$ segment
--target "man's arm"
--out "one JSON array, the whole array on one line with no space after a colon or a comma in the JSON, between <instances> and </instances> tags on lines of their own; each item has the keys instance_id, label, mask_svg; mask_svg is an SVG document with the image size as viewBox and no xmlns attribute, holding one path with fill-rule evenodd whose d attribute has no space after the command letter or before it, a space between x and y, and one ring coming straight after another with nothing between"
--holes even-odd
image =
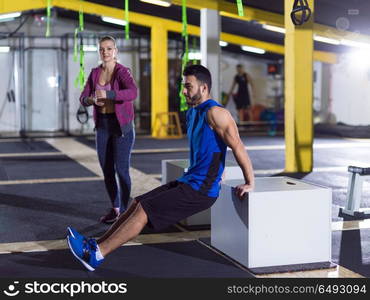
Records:
<instances>
[{"instance_id":1,"label":"man's arm","mask_svg":"<svg viewBox=\"0 0 370 300\"><path fill-rule=\"evenodd\" d=\"M208 121L213 130L215 130L219 137L224 141L226 145L232 149L235 158L242 170L245 180L245 184L239 185L236 188L236 192L239 198L242 198L244 194L252 190L254 186L254 177L252 164L250 159L240 138L236 124L229 112L225 109L217 106L211 108L208 112Z\"/></svg>"}]
</instances>

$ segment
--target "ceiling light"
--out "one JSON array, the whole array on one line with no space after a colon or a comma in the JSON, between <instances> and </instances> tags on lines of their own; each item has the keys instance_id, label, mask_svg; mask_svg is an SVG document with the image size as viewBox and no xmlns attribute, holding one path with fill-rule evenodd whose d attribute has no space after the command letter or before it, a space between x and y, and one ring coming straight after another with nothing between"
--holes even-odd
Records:
<instances>
[{"instance_id":1,"label":"ceiling light","mask_svg":"<svg viewBox=\"0 0 370 300\"><path fill-rule=\"evenodd\" d=\"M277 32L284 34L285 34L286 31L285 28L280 27L266 24L263 24L262 27L267 30Z\"/></svg>"},{"instance_id":2,"label":"ceiling light","mask_svg":"<svg viewBox=\"0 0 370 300\"><path fill-rule=\"evenodd\" d=\"M22 15L21 14L20 12L16 12L16 13L5 14L1 14L0 17L0 22L5 22L12 21L16 18Z\"/></svg>"},{"instance_id":3,"label":"ceiling light","mask_svg":"<svg viewBox=\"0 0 370 300\"><path fill-rule=\"evenodd\" d=\"M364 49L368 49L370 48L370 44L368 43L358 42L350 40L342 39L340 42L340 44L347 46L360 48Z\"/></svg>"},{"instance_id":4,"label":"ceiling light","mask_svg":"<svg viewBox=\"0 0 370 300\"><path fill-rule=\"evenodd\" d=\"M224 41L219 41L219 45L222 47L224 47L228 46L228 43Z\"/></svg>"},{"instance_id":5,"label":"ceiling light","mask_svg":"<svg viewBox=\"0 0 370 300\"><path fill-rule=\"evenodd\" d=\"M20 16L22 14L19 12L14 12L16 13L2 14L0 16L0 20L6 19L10 19L15 18Z\"/></svg>"},{"instance_id":6,"label":"ceiling light","mask_svg":"<svg viewBox=\"0 0 370 300\"><path fill-rule=\"evenodd\" d=\"M109 17L102 16L101 19L105 22L106 22L118 25L125 26L126 26L127 22L126 21L122 19L118 19Z\"/></svg>"},{"instance_id":7,"label":"ceiling light","mask_svg":"<svg viewBox=\"0 0 370 300\"><path fill-rule=\"evenodd\" d=\"M241 49L244 51L260 54L263 54L267 52L263 49L254 47L246 46L241 46Z\"/></svg>"},{"instance_id":8,"label":"ceiling light","mask_svg":"<svg viewBox=\"0 0 370 300\"><path fill-rule=\"evenodd\" d=\"M340 41L336 39L333 39L325 37L318 35L314 35L314 40L320 42L336 45L339 45L340 43Z\"/></svg>"},{"instance_id":9,"label":"ceiling light","mask_svg":"<svg viewBox=\"0 0 370 300\"><path fill-rule=\"evenodd\" d=\"M8 46L0 46L0 53L8 53L10 51L10 47Z\"/></svg>"},{"instance_id":10,"label":"ceiling light","mask_svg":"<svg viewBox=\"0 0 370 300\"><path fill-rule=\"evenodd\" d=\"M161 6L166 7L172 6L171 5L171 1L169 0L139 0L142 2L148 3Z\"/></svg>"}]
</instances>

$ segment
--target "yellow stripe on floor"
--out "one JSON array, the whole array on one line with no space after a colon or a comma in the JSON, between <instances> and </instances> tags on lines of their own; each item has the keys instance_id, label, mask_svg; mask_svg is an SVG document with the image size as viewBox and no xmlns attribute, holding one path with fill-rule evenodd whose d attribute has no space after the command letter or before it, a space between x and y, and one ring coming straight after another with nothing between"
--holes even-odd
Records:
<instances>
[{"instance_id":1,"label":"yellow stripe on floor","mask_svg":"<svg viewBox=\"0 0 370 300\"><path fill-rule=\"evenodd\" d=\"M338 265L335 269L329 269L315 270L295 272L278 273L270 274L258 275L255 277L262 278L365 278L361 275L348 269Z\"/></svg>"},{"instance_id":2,"label":"yellow stripe on floor","mask_svg":"<svg viewBox=\"0 0 370 300\"><path fill-rule=\"evenodd\" d=\"M37 156L35 157L42 156L58 156L63 155L62 153L58 152L37 152L31 153L33 152L29 152L27 153L0 153L0 158L15 157L32 157Z\"/></svg>"},{"instance_id":3,"label":"yellow stripe on floor","mask_svg":"<svg viewBox=\"0 0 370 300\"><path fill-rule=\"evenodd\" d=\"M342 221L332 222L332 231L336 231L353 230L366 229L370 229L370 219L366 219L364 220L360 220L346 221Z\"/></svg>"},{"instance_id":4,"label":"yellow stripe on floor","mask_svg":"<svg viewBox=\"0 0 370 300\"><path fill-rule=\"evenodd\" d=\"M103 180L103 178L101 177L73 177L69 178L55 178L39 179L35 179L15 180L4 180L0 181L0 185L8 185L27 184L33 184L54 183L63 183L78 182L99 181Z\"/></svg>"}]
</instances>

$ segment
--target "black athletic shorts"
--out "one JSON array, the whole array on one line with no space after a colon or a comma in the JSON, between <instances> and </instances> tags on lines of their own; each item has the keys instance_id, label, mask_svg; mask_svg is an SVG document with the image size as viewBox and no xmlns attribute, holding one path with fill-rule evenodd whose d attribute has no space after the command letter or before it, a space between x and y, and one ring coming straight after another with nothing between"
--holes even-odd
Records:
<instances>
[{"instance_id":1,"label":"black athletic shorts","mask_svg":"<svg viewBox=\"0 0 370 300\"><path fill-rule=\"evenodd\" d=\"M148 219L148 226L156 230L163 229L184 219L194 214L207 209L213 205L217 198L204 195L193 189L190 185L176 181L172 181L149 192L134 198L140 203L147 215Z\"/></svg>"},{"instance_id":2,"label":"black athletic shorts","mask_svg":"<svg viewBox=\"0 0 370 300\"><path fill-rule=\"evenodd\" d=\"M245 109L250 107L250 102L249 95L247 94L237 94L233 97L235 105L237 110L241 109Z\"/></svg>"}]
</instances>

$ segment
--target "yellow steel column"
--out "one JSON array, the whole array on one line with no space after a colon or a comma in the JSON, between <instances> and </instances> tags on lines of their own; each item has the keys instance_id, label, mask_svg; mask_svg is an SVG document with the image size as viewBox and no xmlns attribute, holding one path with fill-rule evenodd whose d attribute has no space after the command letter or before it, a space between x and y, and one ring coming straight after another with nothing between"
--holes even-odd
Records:
<instances>
[{"instance_id":1,"label":"yellow steel column","mask_svg":"<svg viewBox=\"0 0 370 300\"><path fill-rule=\"evenodd\" d=\"M285 41L285 141L286 147L285 160L285 172L308 172L312 171L313 165L313 16L312 14L310 21L300 26L296 26L291 22L290 14L293 6L294 0L285 0L285 26L286 30ZM308 0L309 5L313 14L314 10L314 0Z\"/></svg>"},{"instance_id":2,"label":"yellow steel column","mask_svg":"<svg viewBox=\"0 0 370 300\"><path fill-rule=\"evenodd\" d=\"M168 113L168 50L168 32L166 27L159 23L151 27L151 121L152 137L165 137L167 133L161 126L161 120L158 113Z\"/></svg>"}]
</instances>

